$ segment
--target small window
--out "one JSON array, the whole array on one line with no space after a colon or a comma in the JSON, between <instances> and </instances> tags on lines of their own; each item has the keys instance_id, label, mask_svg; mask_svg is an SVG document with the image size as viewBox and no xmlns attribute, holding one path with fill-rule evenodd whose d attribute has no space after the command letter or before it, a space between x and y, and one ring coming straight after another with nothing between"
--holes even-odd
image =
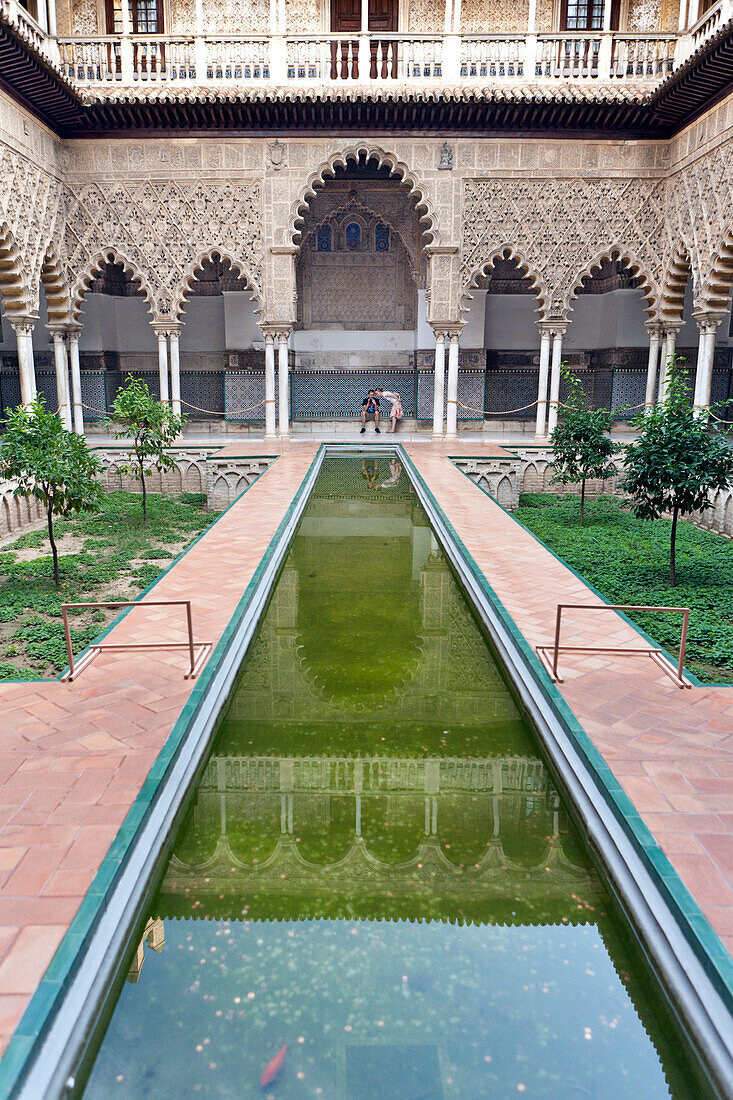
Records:
<instances>
[{"instance_id":1,"label":"small window","mask_svg":"<svg viewBox=\"0 0 733 1100\"><path fill-rule=\"evenodd\" d=\"M562 5L561 22L561 29L571 31L602 31L604 18L604 0L564 0ZM611 29L619 29L619 13L620 5L619 0L612 0L611 7Z\"/></svg>"},{"instance_id":2,"label":"small window","mask_svg":"<svg viewBox=\"0 0 733 1100\"><path fill-rule=\"evenodd\" d=\"M327 225L318 227L317 236L317 250L320 252L330 252L332 248L332 236L331 227Z\"/></svg>"},{"instance_id":3,"label":"small window","mask_svg":"<svg viewBox=\"0 0 733 1100\"><path fill-rule=\"evenodd\" d=\"M377 224L375 232L375 247L377 252L389 252L389 239L390 235L388 227L381 224Z\"/></svg>"},{"instance_id":4,"label":"small window","mask_svg":"<svg viewBox=\"0 0 733 1100\"><path fill-rule=\"evenodd\" d=\"M127 0L128 6L131 34L160 34L164 31L162 0ZM118 35L122 33L122 6L123 0L106 0L107 33Z\"/></svg>"},{"instance_id":5,"label":"small window","mask_svg":"<svg viewBox=\"0 0 733 1100\"><path fill-rule=\"evenodd\" d=\"M360 248L361 244L361 226L357 223L350 223L346 228L346 232L345 236L347 249L356 250Z\"/></svg>"}]
</instances>

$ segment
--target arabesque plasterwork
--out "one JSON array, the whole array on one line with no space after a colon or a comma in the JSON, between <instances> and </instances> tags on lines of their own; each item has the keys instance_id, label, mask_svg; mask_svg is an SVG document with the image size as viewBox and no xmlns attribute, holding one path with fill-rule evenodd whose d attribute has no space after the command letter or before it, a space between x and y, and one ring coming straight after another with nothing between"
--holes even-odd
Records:
<instances>
[{"instance_id":1,"label":"arabesque plasterwork","mask_svg":"<svg viewBox=\"0 0 733 1100\"><path fill-rule=\"evenodd\" d=\"M572 318L573 301L581 281L605 256L625 260L634 268L652 320L662 315L671 269L689 263L697 311L712 310L729 292L730 268L726 242L733 229L733 147L726 103L718 106L671 142L560 142L514 139L452 140L453 169L440 171L441 137L405 137L352 143L333 138L280 139L275 165L268 138L57 142L25 123L27 137L4 99L0 111L0 248L17 263L0 271L6 313L37 312L41 267L50 250L67 281L74 317L78 316L85 290L98 264L111 254L141 281L155 321L176 320L196 266L213 251L229 259L249 283L265 321L294 320L295 264L305 222L326 217L349 197L327 183L339 166L355 155L377 157L403 184L380 210L404 242L414 267L418 220L422 229L430 320L438 324L459 323L473 283L506 251L536 284L543 320ZM357 201L370 208L361 183L356 181Z\"/></svg>"}]
</instances>

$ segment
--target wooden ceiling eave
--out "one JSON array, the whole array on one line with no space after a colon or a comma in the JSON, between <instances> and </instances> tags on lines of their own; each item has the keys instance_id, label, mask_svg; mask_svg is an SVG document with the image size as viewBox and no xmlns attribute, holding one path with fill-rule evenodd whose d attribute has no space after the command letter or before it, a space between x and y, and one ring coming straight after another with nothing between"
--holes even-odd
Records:
<instances>
[{"instance_id":1,"label":"wooden ceiling eave","mask_svg":"<svg viewBox=\"0 0 733 1100\"><path fill-rule=\"evenodd\" d=\"M678 131L733 88L733 19L653 93L626 91L593 97L580 86L548 91L528 88L521 93L494 88L474 89L380 90L376 92L345 86L336 93L330 88L321 95L295 87L269 97L264 89L180 93L162 88L148 99L135 94L93 100L90 89L84 101L54 67L18 36L16 29L0 19L0 85L62 136L93 136L131 134L189 134L198 132L315 133L326 131L377 130L393 132L522 134L583 137L664 138Z\"/></svg>"}]
</instances>

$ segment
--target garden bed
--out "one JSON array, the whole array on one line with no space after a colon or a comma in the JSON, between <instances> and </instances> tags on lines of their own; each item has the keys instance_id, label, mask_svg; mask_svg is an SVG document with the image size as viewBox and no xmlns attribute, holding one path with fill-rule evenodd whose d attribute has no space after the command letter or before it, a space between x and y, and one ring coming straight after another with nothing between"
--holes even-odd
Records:
<instances>
[{"instance_id":1,"label":"garden bed","mask_svg":"<svg viewBox=\"0 0 733 1100\"><path fill-rule=\"evenodd\" d=\"M577 495L523 494L515 517L612 603L687 606L691 608L686 661L686 667L705 683L733 682L733 540L698 528L689 521L680 521L677 536L677 585L673 589L669 582L669 549L671 520L639 521L617 498L604 496L587 503L584 527L579 526ZM628 616L671 653L678 655L681 617L641 612Z\"/></svg>"},{"instance_id":2,"label":"garden bed","mask_svg":"<svg viewBox=\"0 0 733 1100\"><path fill-rule=\"evenodd\" d=\"M207 508L205 494L184 494L176 498L148 495L148 525L142 525L141 495L116 491L106 495L100 511L56 520L54 526L59 552L61 586L58 590L53 583L51 554L45 524L0 546L0 680L56 676L67 664L61 609L62 602L135 599L215 517ZM115 611L70 613L75 654L91 642L115 616Z\"/></svg>"}]
</instances>

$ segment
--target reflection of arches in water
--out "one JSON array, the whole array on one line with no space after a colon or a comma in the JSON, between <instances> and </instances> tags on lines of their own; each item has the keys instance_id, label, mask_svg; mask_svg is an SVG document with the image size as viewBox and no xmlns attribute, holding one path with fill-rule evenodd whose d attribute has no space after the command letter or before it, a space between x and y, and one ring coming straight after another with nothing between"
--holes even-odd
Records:
<instances>
[{"instance_id":1,"label":"reflection of arches in water","mask_svg":"<svg viewBox=\"0 0 733 1100\"><path fill-rule=\"evenodd\" d=\"M425 838L425 797L415 798L403 795L381 795L362 799L362 832L364 843L369 853L375 860L391 865L405 863L415 858Z\"/></svg>"},{"instance_id":2,"label":"reflection of arches in water","mask_svg":"<svg viewBox=\"0 0 733 1100\"><path fill-rule=\"evenodd\" d=\"M291 562L299 571L298 628L297 645L304 673L320 694L329 699L333 705L358 711L382 707L412 679L418 666L423 645L418 600L412 593L412 541L406 538L352 537L347 539L303 540L294 545ZM375 577L373 561L380 562L380 573Z\"/></svg>"},{"instance_id":3,"label":"reflection of arches in water","mask_svg":"<svg viewBox=\"0 0 733 1100\"><path fill-rule=\"evenodd\" d=\"M323 865L339 861L347 857L354 842L354 798L335 795L309 794L300 794L295 802L293 829L300 856L307 862Z\"/></svg>"}]
</instances>

